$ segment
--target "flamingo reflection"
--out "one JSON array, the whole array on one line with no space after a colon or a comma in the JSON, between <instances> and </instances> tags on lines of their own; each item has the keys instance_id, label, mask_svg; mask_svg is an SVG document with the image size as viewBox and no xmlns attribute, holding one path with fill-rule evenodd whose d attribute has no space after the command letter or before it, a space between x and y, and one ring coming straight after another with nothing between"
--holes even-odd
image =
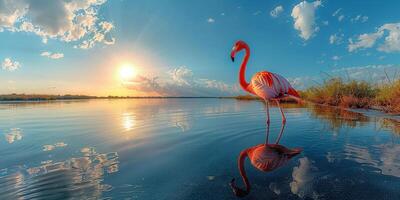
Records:
<instances>
[{"instance_id":1,"label":"flamingo reflection","mask_svg":"<svg viewBox=\"0 0 400 200\"><path fill-rule=\"evenodd\" d=\"M238 167L243 181L245 185L245 189L242 189L236 186L234 177L230 183L230 185L235 195L239 197L243 197L249 194L251 188L250 183L247 176L245 171L244 164L246 157L249 157L252 165L258 169L264 172L270 172L279 168L285 165L291 159L302 152L302 148L296 148L290 149L282 145L278 144L280 140L283 133L285 127L285 123L283 123L278 137L274 144L268 144L269 130L269 125L267 125L267 135L266 139L265 144L260 144L246 149L241 152L238 158Z\"/></svg>"}]
</instances>

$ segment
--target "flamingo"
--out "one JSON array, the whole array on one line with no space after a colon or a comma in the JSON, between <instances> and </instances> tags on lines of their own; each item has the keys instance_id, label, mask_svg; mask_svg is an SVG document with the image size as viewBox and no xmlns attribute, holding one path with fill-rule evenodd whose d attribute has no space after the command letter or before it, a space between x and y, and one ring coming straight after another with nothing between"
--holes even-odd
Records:
<instances>
[{"instance_id":1,"label":"flamingo","mask_svg":"<svg viewBox=\"0 0 400 200\"><path fill-rule=\"evenodd\" d=\"M245 49L245 56L242 62L239 73L239 81L242 89L261 98L265 101L267 110L267 124L270 124L269 107L268 100L275 100L280 110L282 117L282 123L286 123L286 118L278 100L284 97L289 96L297 100L297 101L301 101L300 96L297 91L293 88L287 80L281 76L277 74L266 71L257 72L252 78L250 83L247 82L245 78L245 71L246 67L250 54L250 50L248 45L243 41L238 40L234 45L231 52L231 56L232 62L234 62L235 54Z\"/></svg>"},{"instance_id":2,"label":"flamingo","mask_svg":"<svg viewBox=\"0 0 400 200\"><path fill-rule=\"evenodd\" d=\"M265 144L260 144L246 149L241 152L238 158L238 166L241 176L246 188L245 190L241 189L236 186L234 177L231 181L230 185L235 195L239 197L243 197L249 194L251 187L244 168L244 161L248 156L252 165L259 170L265 172L270 172L279 168L285 165L291 159L302 152L302 148L296 148L290 149L278 144L283 132L285 124L283 122L279 136L274 144L268 144L269 126L268 124L267 129L267 138Z\"/></svg>"}]
</instances>

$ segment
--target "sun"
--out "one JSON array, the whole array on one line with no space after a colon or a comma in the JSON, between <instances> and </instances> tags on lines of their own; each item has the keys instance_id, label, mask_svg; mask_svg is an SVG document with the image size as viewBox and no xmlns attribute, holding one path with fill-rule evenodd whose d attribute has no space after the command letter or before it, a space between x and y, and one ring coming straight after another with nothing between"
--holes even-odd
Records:
<instances>
[{"instance_id":1,"label":"sun","mask_svg":"<svg viewBox=\"0 0 400 200\"><path fill-rule=\"evenodd\" d=\"M136 76L136 71L134 67L130 64L123 64L120 68L119 73L121 80L128 80Z\"/></svg>"}]
</instances>

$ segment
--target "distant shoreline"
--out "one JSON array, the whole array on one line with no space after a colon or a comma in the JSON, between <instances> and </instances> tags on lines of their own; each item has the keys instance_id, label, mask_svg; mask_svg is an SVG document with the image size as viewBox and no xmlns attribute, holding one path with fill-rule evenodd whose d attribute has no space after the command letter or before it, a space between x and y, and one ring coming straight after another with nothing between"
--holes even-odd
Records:
<instances>
[{"instance_id":1,"label":"distant shoreline","mask_svg":"<svg viewBox=\"0 0 400 200\"><path fill-rule=\"evenodd\" d=\"M211 97L202 97L180 96L164 96L166 97L160 96L100 96L78 95L49 95L29 94L7 94L3 95L0 95L0 102L19 102L30 101L28 102L37 101L44 101L67 100L79 100L102 99L166 99L189 98L214 98L227 99L250 100L257 100L257 98L252 98L242 99L242 96L237 96L217 97L219 96Z\"/></svg>"}]
</instances>

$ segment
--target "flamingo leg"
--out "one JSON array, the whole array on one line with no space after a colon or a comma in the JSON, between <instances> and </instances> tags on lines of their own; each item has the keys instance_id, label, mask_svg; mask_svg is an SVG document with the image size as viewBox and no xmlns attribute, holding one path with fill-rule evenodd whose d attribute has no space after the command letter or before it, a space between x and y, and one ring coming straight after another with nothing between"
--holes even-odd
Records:
<instances>
[{"instance_id":1,"label":"flamingo leg","mask_svg":"<svg viewBox=\"0 0 400 200\"><path fill-rule=\"evenodd\" d=\"M270 122L270 118L269 109L269 104L268 100L265 99L266 106L267 120L266 122L269 126Z\"/></svg>"},{"instance_id":2,"label":"flamingo leg","mask_svg":"<svg viewBox=\"0 0 400 200\"><path fill-rule=\"evenodd\" d=\"M270 124L267 124L266 133L266 140L265 144L267 145L268 144L270 129Z\"/></svg>"},{"instance_id":3,"label":"flamingo leg","mask_svg":"<svg viewBox=\"0 0 400 200\"><path fill-rule=\"evenodd\" d=\"M282 123L280 132L278 137L275 143L276 144L278 144L283 134L286 123Z\"/></svg>"},{"instance_id":4,"label":"flamingo leg","mask_svg":"<svg viewBox=\"0 0 400 200\"><path fill-rule=\"evenodd\" d=\"M268 144L269 134L270 122L269 107L269 103L267 99L264 99L264 100L266 104L266 110L267 118L266 122L267 128L266 133L267 131L266 136L266 144Z\"/></svg>"},{"instance_id":5,"label":"flamingo leg","mask_svg":"<svg viewBox=\"0 0 400 200\"><path fill-rule=\"evenodd\" d=\"M280 110L282 117L282 123L286 123L286 118L281 107L278 99L275 99L276 102Z\"/></svg>"}]
</instances>

